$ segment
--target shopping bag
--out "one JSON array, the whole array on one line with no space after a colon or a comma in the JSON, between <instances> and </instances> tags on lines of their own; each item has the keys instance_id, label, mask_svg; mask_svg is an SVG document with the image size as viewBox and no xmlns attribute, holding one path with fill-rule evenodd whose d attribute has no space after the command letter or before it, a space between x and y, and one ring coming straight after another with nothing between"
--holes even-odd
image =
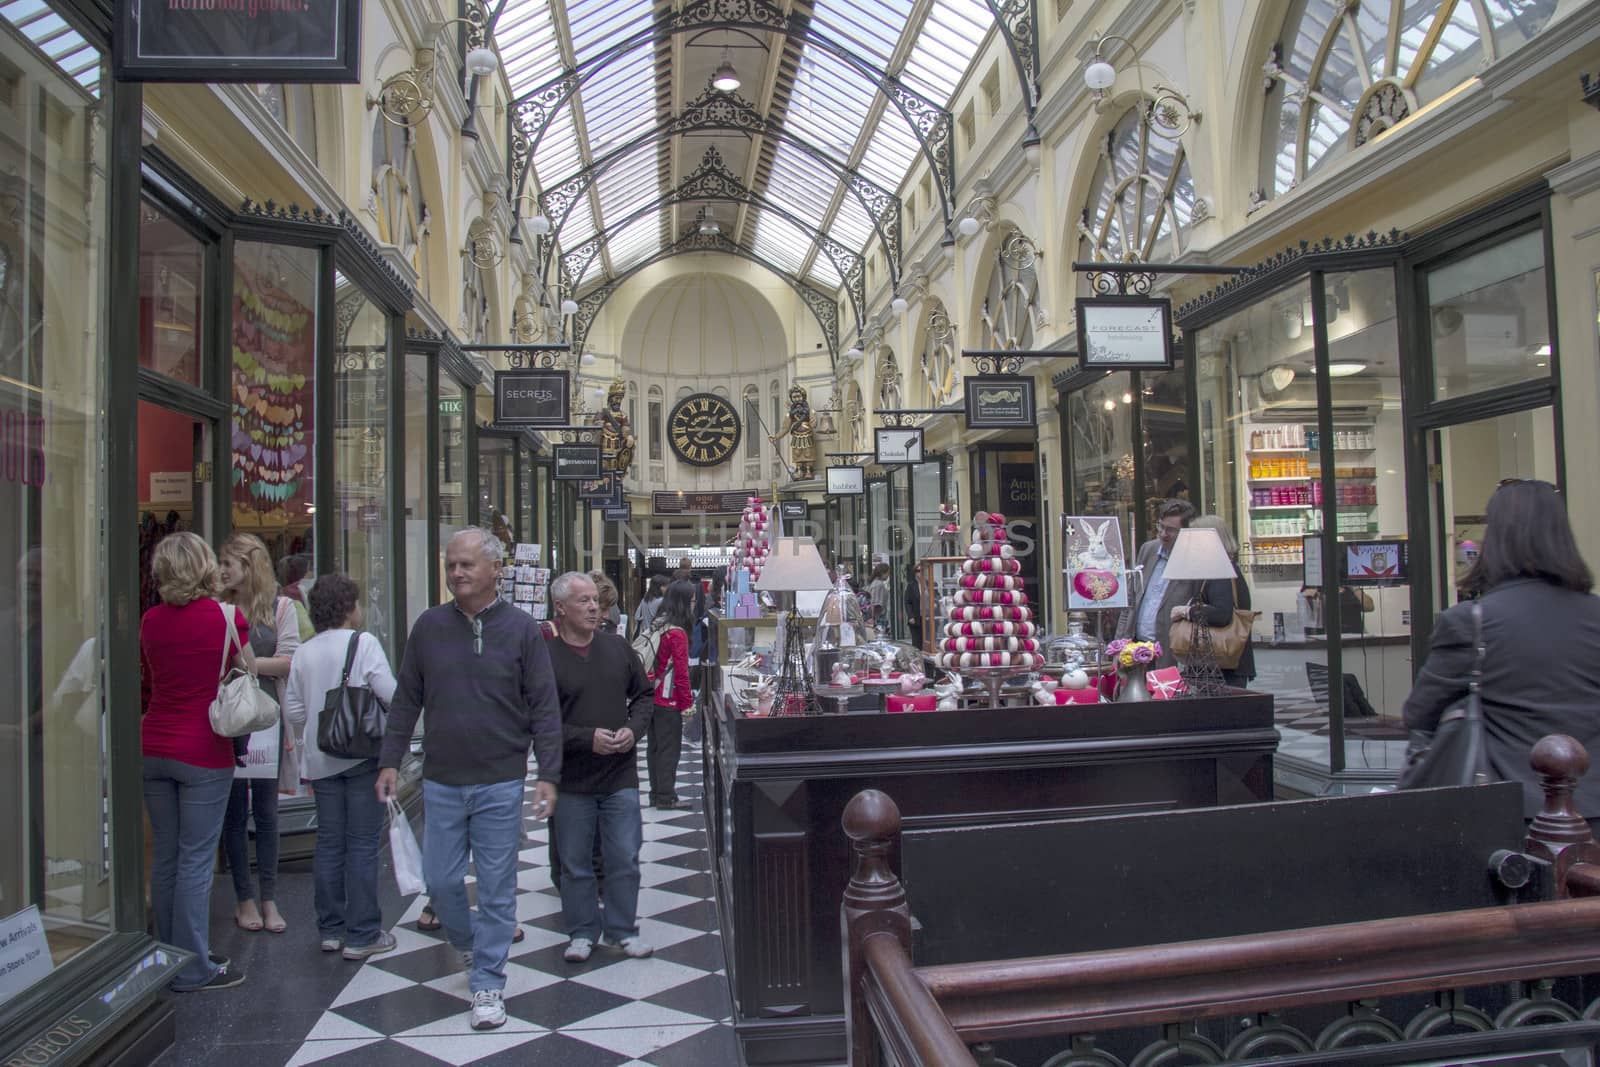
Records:
<instances>
[{"instance_id":1,"label":"shopping bag","mask_svg":"<svg viewBox=\"0 0 1600 1067\"><path fill-rule=\"evenodd\" d=\"M275 779L279 778L280 728L275 724L267 728L248 734L248 749L243 758L243 766L235 767L235 779Z\"/></svg>"},{"instance_id":2,"label":"shopping bag","mask_svg":"<svg viewBox=\"0 0 1600 1067\"><path fill-rule=\"evenodd\" d=\"M396 799L390 797L388 801L388 811L390 819L389 838L397 885L400 893L405 896L415 895L426 891L422 873L422 858L420 848L403 810Z\"/></svg>"}]
</instances>

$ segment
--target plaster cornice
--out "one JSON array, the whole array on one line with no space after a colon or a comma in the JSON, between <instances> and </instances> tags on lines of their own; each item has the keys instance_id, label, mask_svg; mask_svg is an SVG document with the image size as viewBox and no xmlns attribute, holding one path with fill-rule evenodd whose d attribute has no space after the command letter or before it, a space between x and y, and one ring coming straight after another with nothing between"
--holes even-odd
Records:
<instances>
[{"instance_id":1,"label":"plaster cornice","mask_svg":"<svg viewBox=\"0 0 1600 1067\"><path fill-rule=\"evenodd\" d=\"M1552 169L1546 173L1546 178L1555 193L1574 199L1600 189L1600 150Z\"/></svg>"},{"instance_id":2,"label":"plaster cornice","mask_svg":"<svg viewBox=\"0 0 1600 1067\"><path fill-rule=\"evenodd\" d=\"M326 175L270 113L252 89L243 84L212 84L207 87L253 136L267 152L306 193L312 205L335 211L347 207L337 188L329 181Z\"/></svg>"}]
</instances>

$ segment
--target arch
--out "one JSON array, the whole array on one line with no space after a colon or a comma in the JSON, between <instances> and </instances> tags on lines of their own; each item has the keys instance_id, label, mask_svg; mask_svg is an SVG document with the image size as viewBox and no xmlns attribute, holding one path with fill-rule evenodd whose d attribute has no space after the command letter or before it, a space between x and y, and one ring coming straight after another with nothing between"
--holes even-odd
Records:
<instances>
[{"instance_id":1,"label":"arch","mask_svg":"<svg viewBox=\"0 0 1600 1067\"><path fill-rule=\"evenodd\" d=\"M919 376L927 393L931 406L943 406L950 403L960 395L962 374L958 327L950 320L945 303L936 296L928 301L927 312L920 322L917 341Z\"/></svg>"},{"instance_id":2,"label":"arch","mask_svg":"<svg viewBox=\"0 0 1600 1067\"><path fill-rule=\"evenodd\" d=\"M726 387L737 380L760 374L781 365L791 348L788 330L770 295L772 287L752 284L752 272L741 268L731 260L706 258L687 263L683 271L635 276L617 332L616 358L623 369L670 382L698 382L697 391L717 392L732 403L734 396Z\"/></svg>"},{"instance_id":3,"label":"arch","mask_svg":"<svg viewBox=\"0 0 1600 1067\"><path fill-rule=\"evenodd\" d=\"M1018 223L1003 219L996 223L985 245L984 254L977 259L970 299L968 335L970 347L980 349L1020 349L1032 346L1034 321L1039 305L1038 251L1035 244Z\"/></svg>"},{"instance_id":4,"label":"arch","mask_svg":"<svg viewBox=\"0 0 1600 1067\"><path fill-rule=\"evenodd\" d=\"M370 207L374 214L378 239L397 248L414 270L425 293L430 279L428 244L432 212L422 177L418 150L418 135L415 130L388 122L380 114L373 118L371 150Z\"/></svg>"},{"instance_id":5,"label":"arch","mask_svg":"<svg viewBox=\"0 0 1600 1067\"><path fill-rule=\"evenodd\" d=\"M1081 260L1131 262L1180 257L1187 246L1188 228L1196 211L1194 185L1181 139L1165 137L1147 118L1148 103L1142 99L1130 107L1100 139L1097 161L1078 226Z\"/></svg>"},{"instance_id":6,"label":"arch","mask_svg":"<svg viewBox=\"0 0 1600 1067\"><path fill-rule=\"evenodd\" d=\"M880 343L877 350L874 371L876 398L876 410L898 409L905 406L905 382L892 346Z\"/></svg>"}]
</instances>

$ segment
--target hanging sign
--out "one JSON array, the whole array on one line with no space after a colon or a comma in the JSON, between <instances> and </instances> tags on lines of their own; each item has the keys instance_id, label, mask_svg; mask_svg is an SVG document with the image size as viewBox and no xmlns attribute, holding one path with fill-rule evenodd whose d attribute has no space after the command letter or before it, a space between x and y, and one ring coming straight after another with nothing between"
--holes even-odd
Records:
<instances>
[{"instance_id":1,"label":"hanging sign","mask_svg":"<svg viewBox=\"0 0 1600 1067\"><path fill-rule=\"evenodd\" d=\"M877 428L875 432L875 462L880 465L919 464L923 462L924 432L920 427Z\"/></svg>"},{"instance_id":2,"label":"hanging sign","mask_svg":"<svg viewBox=\"0 0 1600 1067\"><path fill-rule=\"evenodd\" d=\"M570 379L565 371L533 370L495 371L494 386L494 421L497 425L520 426L564 426L568 424L570 405Z\"/></svg>"},{"instance_id":3,"label":"hanging sign","mask_svg":"<svg viewBox=\"0 0 1600 1067\"><path fill-rule=\"evenodd\" d=\"M1133 369L1170 369L1173 365L1170 301L1140 297L1108 296L1078 301L1076 307L1078 346L1082 367L1120 370Z\"/></svg>"},{"instance_id":4,"label":"hanging sign","mask_svg":"<svg viewBox=\"0 0 1600 1067\"><path fill-rule=\"evenodd\" d=\"M116 80L163 82L251 83L356 83L360 81L360 0L120 0L114 43L113 67Z\"/></svg>"},{"instance_id":5,"label":"hanging sign","mask_svg":"<svg viewBox=\"0 0 1600 1067\"><path fill-rule=\"evenodd\" d=\"M575 444L558 444L553 446L553 477L558 480L593 480L603 476L601 450L599 445Z\"/></svg>"},{"instance_id":6,"label":"hanging sign","mask_svg":"<svg viewBox=\"0 0 1600 1067\"><path fill-rule=\"evenodd\" d=\"M835 466L826 469L826 494L831 495L864 495L864 472L861 466Z\"/></svg>"},{"instance_id":7,"label":"hanging sign","mask_svg":"<svg viewBox=\"0 0 1600 1067\"><path fill-rule=\"evenodd\" d=\"M578 481L577 496L578 500L593 503L611 500L620 487L615 483L615 472L610 472L597 478Z\"/></svg>"},{"instance_id":8,"label":"hanging sign","mask_svg":"<svg viewBox=\"0 0 1600 1067\"><path fill-rule=\"evenodd\" d=\"M657 491L652 494L652 510L655 515L718 514L741 514L749 498L760 494L755 488L735 491L715 492L685 492Z\"/></svg>"},{"instance_id":9,"label":"hanging sign","mask_svg":"<svg viewBox=\"0 0 1600 1067\"><path fill-rule=\"evenodd\" d=\"M1009 428L1033 428L1036 423L1035 384L1032 378L1019 375L976 375L964 379L965 397L965 415L968 429Z\"/></svg>"},{"instance_id":10,"label":"hanging sign","mask_svg":"<svg viewBox=\"0 0 1600 1067\"><path fill-rule=\"evenodd\" d=\"M604 521L615 521L629 524L632 520L632 503L625 503L617 507L608 507L602 510L602 517Z\"/></svg>"},{"instance_id":11,"label":"hanging sign","mask_svg":"<svg viewBox=\"0 0 1600 1067\"><path fill-rule=\"evenodd\" d=\"M805 500L781 500L779 504L780 515L786 527L788 523L798 521L807 521L809 513L808 506Z\"/></svg>"}]
</instances>

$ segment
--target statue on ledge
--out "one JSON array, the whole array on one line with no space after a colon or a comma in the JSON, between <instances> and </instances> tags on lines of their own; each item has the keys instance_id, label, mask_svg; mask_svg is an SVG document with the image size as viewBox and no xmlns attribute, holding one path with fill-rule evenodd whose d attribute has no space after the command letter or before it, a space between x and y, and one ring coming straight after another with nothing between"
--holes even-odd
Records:
<instances>
[{"instance_id":1,"label":"statue on ledge","mask_svg":"<svg viewBox=\"0 0 1600 1067\"><path fill-rule=\"evenodd\" d=\"M606 406L591 419L600 429L602 469L606 471L616 471L625 475L630 469L633 461L636 441L622 403L626 387L621 377L617 377L609 387Z\"/></svg>"},{"instance_id":2,"label":"statue on ledge","mask_svg":"<svg viewBox=\"0 0 1600 1067\"><path fill-rule=\"evenodd\" d=\"M791 438L790 450L795 479L801 481L809 480L815 477L815 444L813 416L805 390L798 384L789 389L789 400L788 423L780 433L769 436L769 441L775 444L786 436Z\"/></svg>"}]
</instances>

